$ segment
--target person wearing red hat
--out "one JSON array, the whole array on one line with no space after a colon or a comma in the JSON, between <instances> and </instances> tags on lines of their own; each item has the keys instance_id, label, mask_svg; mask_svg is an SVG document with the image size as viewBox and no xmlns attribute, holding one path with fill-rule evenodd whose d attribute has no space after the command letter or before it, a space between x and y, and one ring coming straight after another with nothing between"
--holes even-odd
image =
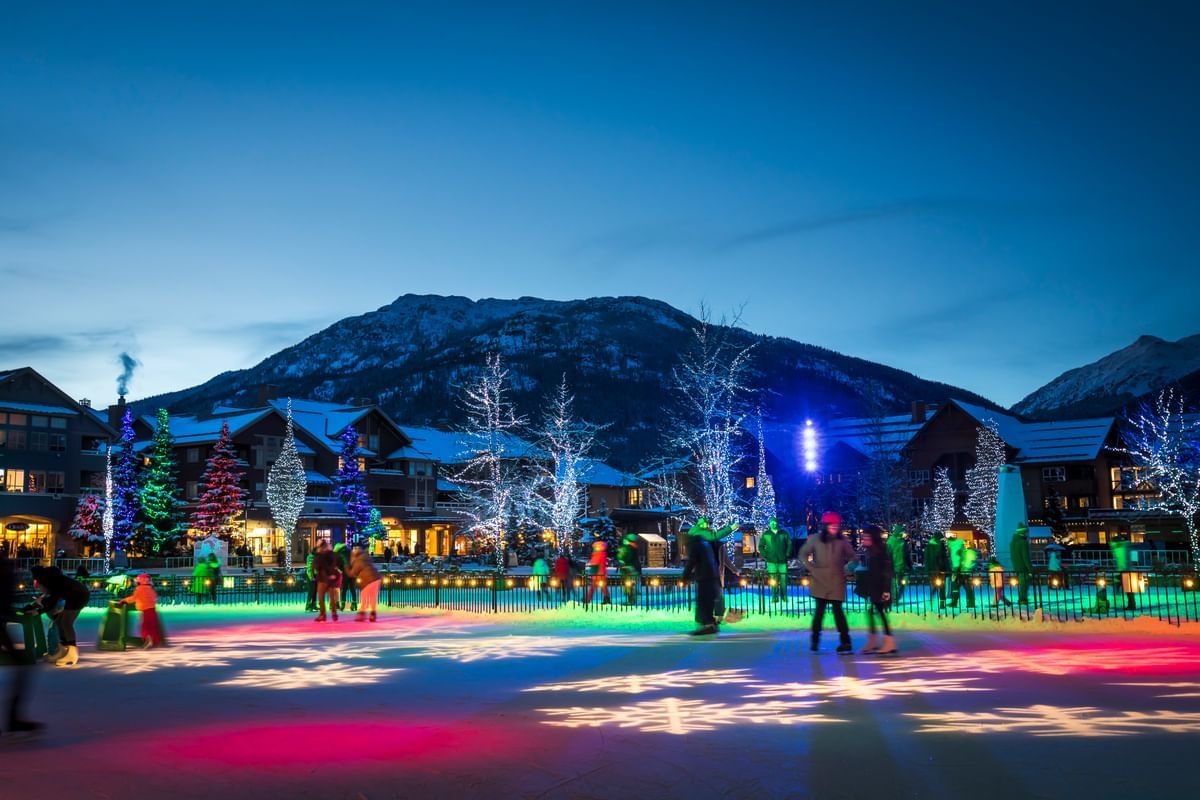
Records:
<instances>
[{"instance_id":1,"label":"person wearing red hat","mask_svg":"<svg viewBox=\"0 0 1200 800\"><path fill-rule=\"evenodd\" d=\"M826 511L821 518L820 533L807 539L799 554L799 562L810 571L810 594L816 600L811 630L811 650L815 652L819 649L819 643L826 607L831 606L839 637L838 654L851 654L853 650L843 606L846 596L847 566L855 561L856 556L848 540L841 534L842 518L837 512Z\"/></svg>"}]
</instances>

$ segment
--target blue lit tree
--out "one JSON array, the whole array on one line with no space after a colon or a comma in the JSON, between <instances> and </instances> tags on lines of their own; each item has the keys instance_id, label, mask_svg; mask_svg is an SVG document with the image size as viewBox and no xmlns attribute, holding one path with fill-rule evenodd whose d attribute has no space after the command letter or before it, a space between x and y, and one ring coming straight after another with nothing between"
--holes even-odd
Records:
<instances>
[{"instance_id":1,"label":"blue lit tree","mask_svg":"<svg viewBox=\"0 0 1200 800\"><path fill-rule=\"evenodd\" d=\"M370 534L372 507L365 486L365 479L359 464L358 434L352 426L347 426L341 434L342 445L339 468L334 479L337 496L344 504L349 520L345 537L350 544L362 543Z\"/></svg>"},{"instance_id":2,"label":"blue lit tree","mask_svg":"<svg viewBox=\"0 0 1200 800\"><path fill-rule=\"evenodd\" d=\"M127 408L122 421L120 444L120 451L113 475L113 544L118 549L127 549L137 531L137 521L141 507L138 468L138 456L134 450L133 414Z\"/></svg>"}]
</instances>

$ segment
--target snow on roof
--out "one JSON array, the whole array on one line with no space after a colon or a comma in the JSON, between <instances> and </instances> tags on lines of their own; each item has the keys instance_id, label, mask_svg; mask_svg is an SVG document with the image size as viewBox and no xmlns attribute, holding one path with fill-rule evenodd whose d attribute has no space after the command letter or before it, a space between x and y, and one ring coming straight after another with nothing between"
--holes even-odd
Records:
<instances>
[{"instance_id":1,"label":"snow on roof","mask_svg":"<svg viewBox=\"0 0 1200 800\"><path fill-rule=\"evenodd\" d=\"M632 476L596 459L587 459L580 465L579 480L584 483L594 485L624 487L636 484L637 480Z\"/></svg>"},{"instance_id":2,"label":"snow on roof","mask_svg":"<svg viewBox=\"0 0 1200 800\"><path fill-rule=\"evenodd\" d=\"M387 455L386 459L390 461L403 459L412 460L434 460L432 454L424 451L414 446L406 446L398 449Z\"/></svg>"},{"instance_id":3,"label":"snow on roof","mask_svg":"<svg viewBox=\"0 0 1200 800\"><path fill-rule=\"evenodd\" d=\"M78 410L69 407L28 403L21 403L4 400L0 400L0 410L46 414L71 415L78 415Z\"/></svg>"},{"instance_id":4,"label":"snow on roof","mask_svg":"<svg viewBox=\"0 0 1200 800\"><path fill-rule=\"evenodd\" d=\"M305 472L306 480L309 485L317 484L326 485L332 485L333 481L329 478L318 472L311 470L306 470Z\"/></svg>"},{"instance_id":5,"label":"snow on roof","mask_svg":"<svg viewBox=\"0 0 1200 800\"><path fill-rule=\"evenodd\" d=\"M439 477L436 482L436 489L440 492L457 492L462 489L459 485L448 479Z\"/></svg>"},{"instance_id":6,"label":"snow on roof","mask_svg":"<svg viewBox=\"0 0 1200 800\"><path fill-rule=\"evenodd\" d=\"M962 410L980 422L994 420L1001 438L1009 445L1018 450L1014 463L1032 463L1094 460L1098 457L1116 421L1114 417L1037 422L1026 422L1004 413L992 411L976 405L953 400Z\"/></svg>"},{"instance_id":7,"label":"snow on roof","mask_svg":"<svg viewBox=\"0 0 1200 800\"><path fill-rule=\"evenodd\" d=\"M238 410L234 413L203 417L193 415L181 416L171 416L169 422L171 434L177 445L196 444L215 441L219 438L223 423L228 422L231 432L235 434L240 430L271 413L271 409L264 408L245 410ZM156 418L145 418L152 430L156 430Z\"/></svg>"},{"instance_id":8,"label":"snow on roof","mask_svg":"<svg viewBox=\"0 0 1200 800\"><path fill-rule=\"evenodd\" d=\"M440 429L403 426L402 430L413 442L413 447L442 464L460 464L466 461L470 447L466 440L466 435L460 432L439 430ZM500 443L505 452L515 458L544 456L534 444L510 434L502 434Z\"/></svg>"},{"instance_id":9,"label":"snow on roof","mask_svg":"<svg viewBox=\"0 0 1200 800\"><path fill-rule=\"evenodd\" d=\"M827 451L840 443L865 456L871 456L878 452L895 458L925 423L913 422L911 413L875 418L866 417L833 419L815 427L818 446L822 451ZM764 426L765 447L774 454L782 458L790 458L797 463L804 462L803 441L803 431L806 426L800 424L772 423Z\"/></svg>"}]
</instances>

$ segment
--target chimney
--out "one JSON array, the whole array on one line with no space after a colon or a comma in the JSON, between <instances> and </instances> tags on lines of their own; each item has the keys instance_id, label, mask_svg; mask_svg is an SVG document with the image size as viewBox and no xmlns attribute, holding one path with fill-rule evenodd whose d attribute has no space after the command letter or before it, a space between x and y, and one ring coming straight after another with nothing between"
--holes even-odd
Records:
<instances>
[{"instance_id":1,"label":"chimney","mask_svg":"<svg viewBox=\"0 0 1200 800\"><path fill-rule=\"evenodd\" d=\"M256 406L266 406L270 401L278 399L278 386L271 384L259 384L257 387L257 393Z\"/></svg>"},{"instance_id":2,"label":"chimney","mask_svg":"<svg viewBox=\"0 0 1200 800\"><path fill-rule=\"evenodd\" d=\"M108 419L109 425L115 429L120 430L125 412L126 408L126 400L123 394L119 396L117 404L108 406Z\"/></svg>"},{"instance_id":3,"label":"chimney","mask_svg":"<svg viewBox=\"0 0 1200 800\"><path fill-rule=\"evenodd\" d=\"M925 422L927 418L927 404L923 401L913 401L911 405L911 422L914 424L921 424Z\"/></svg>"},{"instance_id":4,"label":"chimney","mask_svg":"<svg viewBox=\"0 0 1200 800\"><path fill-rule=\"evenodd\" d=\"M78 402L79 405L84 408L91 408L91 403L90 399L86 398L81 398Z\"/></svg>"}]
</instances>

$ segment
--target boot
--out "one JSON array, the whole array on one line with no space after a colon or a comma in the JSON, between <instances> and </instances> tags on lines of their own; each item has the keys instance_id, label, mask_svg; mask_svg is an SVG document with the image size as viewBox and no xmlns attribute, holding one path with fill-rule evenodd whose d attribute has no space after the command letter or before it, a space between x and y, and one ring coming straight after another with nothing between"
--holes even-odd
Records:
<instances>
[{"instance_id":1,"label":"boot","mask_svg":"<svg viewBox=\"0 0 1200 800\"><path fill-rule=\"evenodd\" d=\"M56 666L74 666L78 661L78 647L74 645L68 645L66 649L67 651L62 657L55 661Z\"/></svg>"},{"instance_id":2,"label":"boot","mask_svg":"<svg viewBox=\"0 0 1200 800\"><path fill-rule=\"evenodd\" d=\"M362 622L366 621L366 612L362 611L359 611L356 616L356 622Z\"/></svg>"},{"instance_id":3,"label":"boot","mask_svg":"<svg viewBox=\"0 0 1200 800\"><path fill-rule=\"evenodd\" d=\"M67 654L67 649L65 645L60 644L54 653L49 653L45 656L45 660L49 662L55 662Z\"/></svg>"},{"instance_id":4,"label":"boot","mask_svg":"<svg viewBox=\"0 0 1200 800\"><path fill-rule=\"evenodd\" d=\"M314 621L320 623L326 621L326 614L322 612L316 617ZM336 614L335 617L336 619Z\"/></svg>"},{"instance_id":5,"label":"boot","mask_svg":"<svg viewBox=\"0 0 1200 800\"><path fill-rule=\"evenodd\" d=\"M890 635L886 635L883 639L883 644L876 652L877 655L892 655L898 653L894 637Z\"/></svg>"},{"instance_id":6,"label":"boot","mask_svg":"<svg viewBox=\"0 0 1200 800\"><path fill-rule=\"evenodd\" d=\"M879 651L878 642L878 637L876 633L870 633L866 644L860 652L862 654L871 654Z\"/></svg>"},{"instance_id":7,"label":"boot","mask_svg":"<svg viewBox=\"0 0 1200 800\"><path fill-rule=\"evenodd\" d=\"M820 639L820 634L816 632L811 634L810 645L810 650L813 652L818 652Z\"/></svg>"},{"instance_id":8,"label":"boot","mask_svg":"<svg viewBox=\"0 0 1200 800\"><path fill-rule=\"evenodd\" d=\"M339 618L338 613L336 609L331 609L331 613L332 621L337 622Z\"/></svg>"},{"instance_id":9,"label":"boot","mask_svg":"<svg viewBox=\"0 0 1200 800\"><path fill-rule=\"evenodd\" d=\"M689 632L689 635L696 636L715 635L717 632L717 627L714 625L706 625Z\"/></svg>"},{"instance_id":10,"label":"boot","mask_svg":"<svg viewBox=\"0 0 1200 800\"><path fill-rule=\"evenodd\" d=\"M371 611L369 615L369 621L373 623L377 621L377 616L376 611Z\"/></svg>"},{"instance_id":11,"label":"boot","mask_svg":"<svg viewBox=\"0 0 1200 800\"><path fill-rule=\"evenodd\" d=\"M842 639L836 649L837 655L849 655L854 653L850 639L847 637Z\"/></svg>"}]
</instances>

